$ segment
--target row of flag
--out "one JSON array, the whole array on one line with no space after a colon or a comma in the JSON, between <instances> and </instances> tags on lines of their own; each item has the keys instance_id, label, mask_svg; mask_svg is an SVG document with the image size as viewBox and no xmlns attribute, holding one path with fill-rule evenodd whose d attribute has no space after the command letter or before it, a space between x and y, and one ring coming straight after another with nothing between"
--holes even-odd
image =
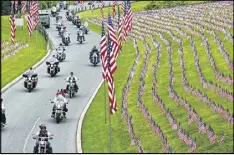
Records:
<instances>
[{"instance_id":1,"label":"row of flag","mask_svg":"<svg viewBox=\"0 0 234 155\"><path fill-rule=\"evenodd\" d=\"M105 33L104 25L104 21L102 19L102 25L101 40L100 45L101 45L100 49L102 64L102 74L103 78L108 84L108 93L110 105L110 114L114 114L117 110L116 97L115 93L114 80L113 75L117 69L117 66L116 61L118 57L119 53L122 48L122 40L126 41L128 34L131 32L132 28L132 20L133 18L131 8L131 2L129 1L123 1L121 5L121 9L124 5L123 11L123 15L121 17L120 10L120 5L118 5L118 27L114 28L111 17L110 12L108 14L107 28L107 32ZM116 14L115 11L116 1L114 1L112 6L113 10L112 14L114 18ZM104 3L105 2L101 1L101 8L100 8L102 16L103 18L103 11ZM92 3L90 4L93 4L93 0Z\"/></svg>"},{"instance_id":2,"label":"row of flag","mask_svg":"<svg viewBox=\"0 0 234 155\"><path fill-rule=\"evenodd\" d=\"M26 5L28 4L28 15L26 16L27 26L29 32L29 36L31 36L32 35L33 27L36 31L39 21L39 1L37 0L33 1L21 1L21 12L22 14L25 13L26 9ZM9 19L11 26L11 41L13 45L15 41L16 27L15 19L14 14L15 14L15 10L18 10L18 1L11 1L11 14Z\"/></svg>"}]
</instances>

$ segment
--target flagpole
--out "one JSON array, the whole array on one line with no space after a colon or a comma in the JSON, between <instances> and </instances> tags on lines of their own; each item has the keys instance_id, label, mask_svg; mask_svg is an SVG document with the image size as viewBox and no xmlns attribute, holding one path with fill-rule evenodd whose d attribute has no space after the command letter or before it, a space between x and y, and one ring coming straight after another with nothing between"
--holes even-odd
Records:
<instances>
[{"instance_id":1,"label":"flagpole","mask_svg":"<svg viewBox=\"0 0 234 155\"><path fill-rule=\"evenodd\" d=\"M109 148L110 152L108 153L111 153L112 143L112 137L111 124L110 110L110 103L109 106L109 135L110 139L109 144Z\"/></svg>"},{"instance_id":2,"label":"flagpole","mask_svg":"<svg viewBox=\"0 0 234 155\"><path fill-rule=\"evenodd\" d=\"M105 125L106 123L106 82L104 78L104 104L105 116L104 115L105 119Z\"/></svg>"}]
</instances>

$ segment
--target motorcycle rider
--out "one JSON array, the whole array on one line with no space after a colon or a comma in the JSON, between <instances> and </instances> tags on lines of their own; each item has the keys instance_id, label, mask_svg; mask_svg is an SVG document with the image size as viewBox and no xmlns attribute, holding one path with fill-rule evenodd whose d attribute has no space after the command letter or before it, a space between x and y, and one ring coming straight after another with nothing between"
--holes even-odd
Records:
<instances>
[{"instance_id":1,"label":"motorcycle rider","mask_svg":"<svg viewBox=\"0 0 234 155\"><path fill-rule=\"evenodd\" d=\"M36 74L35 70L31 69L33 68L31 66L30 69L23 74L27 75L31 75ZM37 75L36 75L34 80L33 78L33 83L34 87L37 85L38 79ZM25 80L24 84L26 87L26 81L28 80Z\"/></svg>"},{"instance_id":2,"label":"motorcycle rider","mask_svg":"<svg viewBox=\"0 0 234 155\"><path fill-rule=\"evenodd\" d=\"M58 61L55 55L53 55L51 59L49 60L50 64L51 62L56 63L56 61L59 65L59 59ZM58 66L56 66L56 71L59 72L60 72L60 67ZM50 66L48 65L47 70L48 74L50 71Z\"/></svg>"},{"instance_id":3,"label":"motorcycle rider","mask_svg":"<svg viewBox=\"0 0 234 155\"><path fill-rule=\"evenodd\" d=\"M62 32L62 39L65 39L65 34L67 31L66 27L67 26L63 27L61 34ZM68 41L70 42L70 37L68 37Z\"/></svg>"},{"instance_id":4,"label":"motorcycle rider","mask_svg":"<svg viewBox=\"0 0 234 155\"><path fill-rule=\"evenodd\" d=\"M42 124L38 127L40 128L40 132L39 130L33 138L36 139L36 138L40 139L40 137L46 137L50 138L51 137L52 138L50 133L46 130L46 125L44 124ZM48 152L51 153L52 153L52 148L49 141L47 139L47 144ZM38 153L39 141L38 142L37 140L36 145L34 148L34 153Z\"/></svg>"},{"instance_id":5,"label":"motorcycle rider","mask_svg":"<svg viewBox=\"0 0 234 155\"><path fill-rule=\"evenodd\" d=\"M64 103L63 108L63 114L65 119L66 117L66 113L68 110L66 107L66 105L68 102L65 97L65 94L62 93L58 90L56 94L56 96L52 102L50 103L54 103L54 105L52 111L52 116L51 117L53 118L55 114L56 107L56 103L59 101L62 101Z\"/></svg>"},{"instance_id":6,"label":"motorcycle rider","mask_svg":"<svg viewBox=\"0 0 234 155\"><path fill-rule=\"evenodd\" d=\"M99 59L99 52L95 45L94 46L90 52L90 60L91 58L94 53L95 51Z\"/></svg>"},{"instance_id":7,"label":"motorcycle rider","mask_svg":"<svg viewBox=\"0 0 234 155\"><path fill-rule=\"evenodd\" d=\"M82 35L81 36L85 42L84 32L81 27L77 33L79 38L80 36L80 32Z\"/></svg>"},{"instance_id":8,"label":"motorcycle rider","mask_svg":"<svg viewBox=\"0 0 234 155\"><path fill-rule=\"evenodd\" d=\"M73 72L71 72L69 77L67 77L66 81L68 82L66 88L66 92L68 90L69 86L70 79L72 79L75 85L74 86L76 92L78 92L78 87L76 83L77 79L78 80L76 76L73 76Z\"/></svg>"},{"instance_id":9,"label":"motorcycle rider","mask_svg":"<svg viewBox=\"0 0 234 155\"><path fill-rule=\"evenodd\" d=\"M5 114L5 110L3 102L3 100L1 97L1 110L0 108L1 112L1 121L5 126L6 124L6 119Z\"/></svg>"}]
</instances>

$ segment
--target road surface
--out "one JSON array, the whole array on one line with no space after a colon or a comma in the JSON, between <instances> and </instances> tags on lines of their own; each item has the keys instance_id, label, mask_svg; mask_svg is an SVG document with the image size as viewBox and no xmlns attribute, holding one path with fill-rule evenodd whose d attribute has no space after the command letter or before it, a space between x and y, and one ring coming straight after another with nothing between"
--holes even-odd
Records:
<instances>
[{"instance_id":1,"label":"road surface","mask_svg":"<svg viewBox=\"0 0 234 155\"><path fill-rule=\"evenodd\" d=\"M2 96L3 97L6 110L7 126L4 127L1 132L1 153L32 153L35 142L32 138L32 134L37 132L39 128L38 126L42 123L46 124L48 131L54 135L54 138L51 142L53 149L53 153L76 153L76 132L78 120L85 106L102 79L101 72L101 66L100 62L95 68L89 61L89 52L95 44L99 48L100 37L98 34L91 32L85 36L86 42L79 44L76 40L76 32L79 29L65 18L65 12L63 9L60 13L63 17L65 25L67 25L67 29L71 34L71 42L68 47L65 45L67 57L65 61L60 64L61 72L52 78L47 74L45 62L35 70L37 71L39 80L37 88L30 93L23 87L23 80L13 86L5 92ZM66 84L65 78L69 75L72 70L79 79L78 84L80 89L78 93L72 98L67 106L68 110L67 115L67 119L62 120L58 125L55 120L51 116L53 104L50 103L50 99L53 99L58 89L65 88ZM51 27L47 30L52 40L56 47L61 43L61 39L57 34L55 22L55 18L51 16Z\"/></svg>"}]
</instances>

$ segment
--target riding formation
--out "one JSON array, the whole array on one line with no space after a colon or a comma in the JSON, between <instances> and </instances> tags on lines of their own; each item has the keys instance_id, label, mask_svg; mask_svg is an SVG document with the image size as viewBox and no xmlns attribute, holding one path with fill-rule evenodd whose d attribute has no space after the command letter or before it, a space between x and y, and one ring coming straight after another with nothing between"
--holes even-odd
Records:
<instances>
[{"instance_id":1,"label":"riding formation","mask_svg":"<svg viewBox=\"0 0 234 155\"><path fill-rule=\"evenodd\" d=\"M77 38L78 43L81 44L86 41L84 34L88 34L89 30L87 21L82 24L80 17L75 15L74 11L68 10L68 3L58 3L57 7L53 6L51 10L51 17L55 17L57 25L56 28L58 31L58 35L62 38L62 42L59 47L55 49L56 54L53 54L51 59L50 59L45 62L47 66L46 72L52 77L54 77L63 70L60 70L59 63L63 62L66 58L66 49L62 45L68 46L71 42L70 37L70 33L68 33L67 28L64 24L62 17L59 13L61 9L67 10L66 15L67 20L71 22L78 27ZM55 119L57 123L61 122L62 120L66 118L66 112L68 112L67 104L70 102L66 98L66 94L71 98L78 93L79 88L77 84L78 79L73 72L70 72L70 75L65 79L66 85L63 89L59 88L55 95L54 100L51 100L51 104L53 104L51 118ZM52 147L49 141L53 139L53 135L48 132L45 124L41 124L39 127L40 130L35 135L34 133L32 138L36 140L36 144L33 149L33 153L53 153ZM39 78L37 77L39 76L36 72L31 66L30 69L23 74L24 82L24 86L30 94L37 87ZM89 57L90 62L95 66L100 62L100 53L96 46L94 46L91 51ZM3 100L1 97L1 128L3 128L6 124L5 108L4 107Z\"/></svg>"}]
</instances>

